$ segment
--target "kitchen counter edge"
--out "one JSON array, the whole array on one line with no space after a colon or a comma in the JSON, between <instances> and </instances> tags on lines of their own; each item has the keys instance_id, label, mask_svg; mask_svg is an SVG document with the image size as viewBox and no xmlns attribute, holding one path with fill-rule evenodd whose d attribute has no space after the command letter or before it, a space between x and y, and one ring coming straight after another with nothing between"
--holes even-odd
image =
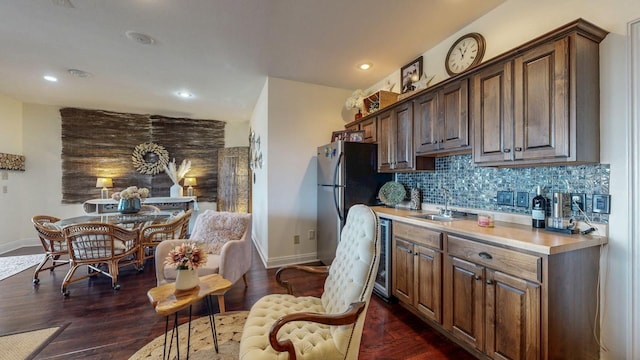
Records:
<instances>
[{"instance_id":1,"label":"kitchen counter edge","mask_svg":"<svg viewBox=\"0 0 640 360\"><path fill-rule=\"evenodd\" d=\"M385 218L452 234L466 236L499 246L505 246L547 255L551 255L596 246L607 244L608 238L603 236L558 233L523 225L496 221L494 227L482 227L478 225L476 219L468 220L464 219L448 222L434 221L412 217L412 215L427 214L434 212L393 208L381 206L373 206L372 208L379 217Z\"/></svg>"}]
</instances>

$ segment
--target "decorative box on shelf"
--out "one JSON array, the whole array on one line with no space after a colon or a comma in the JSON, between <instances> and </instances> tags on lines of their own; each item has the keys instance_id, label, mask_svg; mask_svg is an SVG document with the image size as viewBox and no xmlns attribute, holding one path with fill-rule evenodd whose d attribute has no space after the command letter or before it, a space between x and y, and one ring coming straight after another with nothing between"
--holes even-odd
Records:
<instances>
[{"instance_id":1,"label":"decorative box on shelf","mask_svg":"<svg viewBox=\"0 0 640 360\"><path fill-rule=\"evenodd\" d=\"M392 92L381 90L370 95L363 99L363 107L362 111L364 115L367 115L380 110L393 104L396 102L399 94Z\"/></svg>"}]
</instances>

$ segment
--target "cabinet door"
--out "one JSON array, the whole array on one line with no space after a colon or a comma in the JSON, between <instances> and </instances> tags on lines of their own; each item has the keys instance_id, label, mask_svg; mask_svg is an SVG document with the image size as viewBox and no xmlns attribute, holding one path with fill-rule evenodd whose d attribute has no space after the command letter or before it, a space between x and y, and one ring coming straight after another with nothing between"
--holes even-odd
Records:
<instances>
[{"instance_id":1,"label":"cabinet door","mask_svg":"<svg viewBox=\"0 0 640 360\"><path fill-rule=\"evenodd\" d=\"M351 131L356 131L360 130L360 123L355 123L357 124L354 124L350 126L346 127L346 130Z\"/></svg>"},{"instance_id":2,"label":"cabinet door","mask_svg":"<svg viewBox=\"0 0 640 360\"><path fill-rule=\"evenodd\" d=\"M520 159L524 160L563 157L569 157L569 98L570 94L569 87L568 51L569 41L568 37L554 42L539 46L516 58L514 62L514 106L515 132L514 155L516 160Z\"/></svg>"},{"instance_id":3,"label":"cabinet door","mask_svg":"<svg viewBox=\"0 0 640 360\"><path fill-rule=\"evenodd\" d=\"M378 145L378 165L379 171L388 171L393 169L394 158L393 143L395 128L392 123L392 111L387 111L387 112L380 114L377 118L379 134Z\"/></svg>"},{"instance_id":4,"label":"cabinet door","mask_svg":"<svg viewBox=\"0 0 640 360\"><path fill-rule=\"evenodd\" d=\"M365 131L364 142L369 143L377 143L377 119L374 117L363 121L360 123L359 130Z\"/></svg>"},{"instance_id":5,"label":"cabinet door","mask_svg":"<svg viewBox=\"0 0 640 360\"><path fill-rule=\"evenodd\" d=\"M413 304L414 278L414 266L413 243L398 239L394 237L393 240L393 251L392 274L392 292L399 300L409 304Z\"/></svg>"},{"instance_id":6,"label":"cabinet door","mask_svg":"<svg viewBox=\"0 0 640 360\"><path fill-rule=\"evenodd\" d=\"M429 318L439 323L443 320L441 319L442 273L442 253L423 246L414 245L414 258L417 260L414 262L415 292L414 306L417 310Z\"/></svg>"},{"instance_id":7,"label":"cabinet door","mask_svg":"<svg viewBox=\"0 0 640 360\"><path fill-rule=\"evenodd\" d=\"M395 120L395 159L394 170L413 169L414 165L415 150L413 140L413 108L412 103L406 101L405 103L395 108L392 113L392 119Z\"/></svg>"},{"instance_id":8,"label":"cabinet door","mask_svg":"<svg viewBox=\"0 0 640 360\"><path fill-rule=\"evenodd\" d=\"M489 356L495 359L540 359L540 322L541 290L540 285L499 272L487 270L486 279L486 352Z\"/></svg>"},{"instance_id":9,"label":"cabinet door","mask_svg":"<svg viewBox=\"0 0 640 360\"><path fill-rule=\"evenodd\" d=\"M438 92L433 91L425 94L414 100L414 125L416 148L416 154L422 154L436 152L439 148L439 142L440 138L438 129L439 125Z\"/></svg>"},{"instance_id":10,"label":"cabinet door","mask_svg":"<svg viewBox=\"0 0 640 360\"><path fill-rule=\"evenodd\" d=\"M445 150L457 150L469 147L469 131L468 108L468 78L445 86L443 90L439 92L440 122L440 149Z\"/></svg>"},{"instance_id":11,"label":"cabinet door","mask_svg":"<svg viewBox=\"0 0 640 360\"><path fill-rule=\"evenodd\" d=\"M474 163L508 161L512 160L512 145L513 141L512 128L513 117L512 112L513 103L512 88L512 62L507 62L488 67L472 77L472 118L474 138L473 149Z\"/></svg>"},{"instance_id":12,"label":"cabinet door","mask_svg":"<svg viewBox=\"0 0 640 360\"><path fill-rule=\"evenodd\" d=\"M454 336L474 347L480 350L483 350L483 313L484 309L483 298L483 283L482 278L484 267L459 259L455 257L450 257L450 277L448 285L451 287L448 299L449 303L444 304L449 307L450 315L451 330Z\"/></svg>"}]
</instances>

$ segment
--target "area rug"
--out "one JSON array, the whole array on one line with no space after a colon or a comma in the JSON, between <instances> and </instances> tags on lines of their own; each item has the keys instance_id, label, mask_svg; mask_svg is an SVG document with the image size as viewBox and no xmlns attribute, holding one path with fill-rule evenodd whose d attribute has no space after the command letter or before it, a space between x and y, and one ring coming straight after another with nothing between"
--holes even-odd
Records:
<instances>
[{"instance_id":1,"label":"area rug","mask_svg":"<svg viewBox=\"0 0 640 360\"><path fill-rule=\"evenodd\" d=\"M249 311L238 311L234 312L227 312L223 315L215 315L217 337L220 351L216 354L214 347L208 315L191 321L191 340L189 358L194 360L207 359L215 359L220 360L235 359L239 359L239 346L243 328ZM152 359L162 359L163 353L164 333L153 340L135 353L129 360ZM180 338L180 356L186 358L187 336L187 329L188 323L179 326L178 331ZM174 339L174 344L169 359L173 360L177 358Z\"/></svg>"},{"instance_id":2,"label":"area rug","mask_svg":"<svg viewBox=\"0 0 640 360\"><path fill-rule=\"evenodd\" d=\"M67 325L17 333L9 334L0 337L0 358L4 360L25 360L32 359L48 345L68 324Z\"/></svg>"},{"instance_id":3,"label":"area rug","mask_svg":"<svg viewBox=\"0 0 640 360\"><path fill-rule=\"evenodd\" d=\"M35 255L28 255L14 256L0 257L0 280L7 278L23 271L41 262L45 254L37 254Z\"/></svg>"}]
</instances>

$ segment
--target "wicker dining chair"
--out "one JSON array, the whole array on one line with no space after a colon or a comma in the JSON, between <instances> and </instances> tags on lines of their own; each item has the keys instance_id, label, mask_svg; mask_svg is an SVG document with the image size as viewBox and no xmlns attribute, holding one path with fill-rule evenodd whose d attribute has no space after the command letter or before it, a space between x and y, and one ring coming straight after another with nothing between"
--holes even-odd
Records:
<instances>
[{"instance_id":1,"label":"wicker dining chair","mask_svg":"<svg viewBox=\"0 0 640 360\"><path fill-rule=\"evenodd\" d=\"M139 229L129 230L116 225L95 222L71 225L64 227L62 231L68 245L71 267L64 279L61 289L63 296L69 296L67 286L71 283L100 274L108 275L112 280L112 286L114 290L119 290L118 278L119 266L134 265L140 270L138 257L139 247ZM80 266L87 266L88 274L73 278L74 273ZM98 266L105 263L109 269L105 272Z\"/></svg>"},{"instance_id":2,"label":"wicker dining chair","mask_svg":"<svg viewBox=\"0 0 640 360\"><path fill-rule=\"evenodd\" d=\"M69 264L68 253L66 241L59 227L53 224L61 219L52 216L42 215L37 215L31 219L43 247L45 253L43 259L35 269L33 277L33 284L39 284L40 280L38 276L40 272L47 270L53 271L57 267ZM50 260L51 264L45 267ZM65 257L64 259L60 257Z\"/></svg>"},{"instance_id":3,"label":"wicker dining chair","mask_svg":"<svg viewBox=\"0 0 640 360\"><path fill-rule=\"evenodd\" d=\"M193 210L189 208L184 214L180 215L165 223L147 225L142 228L140 236L140 249L139 258L142 266L147 258L154 258L154 252L155 248L161 241L175 239L185 239L187 234L190 220Z\"/></svg>"}]
</instances>

